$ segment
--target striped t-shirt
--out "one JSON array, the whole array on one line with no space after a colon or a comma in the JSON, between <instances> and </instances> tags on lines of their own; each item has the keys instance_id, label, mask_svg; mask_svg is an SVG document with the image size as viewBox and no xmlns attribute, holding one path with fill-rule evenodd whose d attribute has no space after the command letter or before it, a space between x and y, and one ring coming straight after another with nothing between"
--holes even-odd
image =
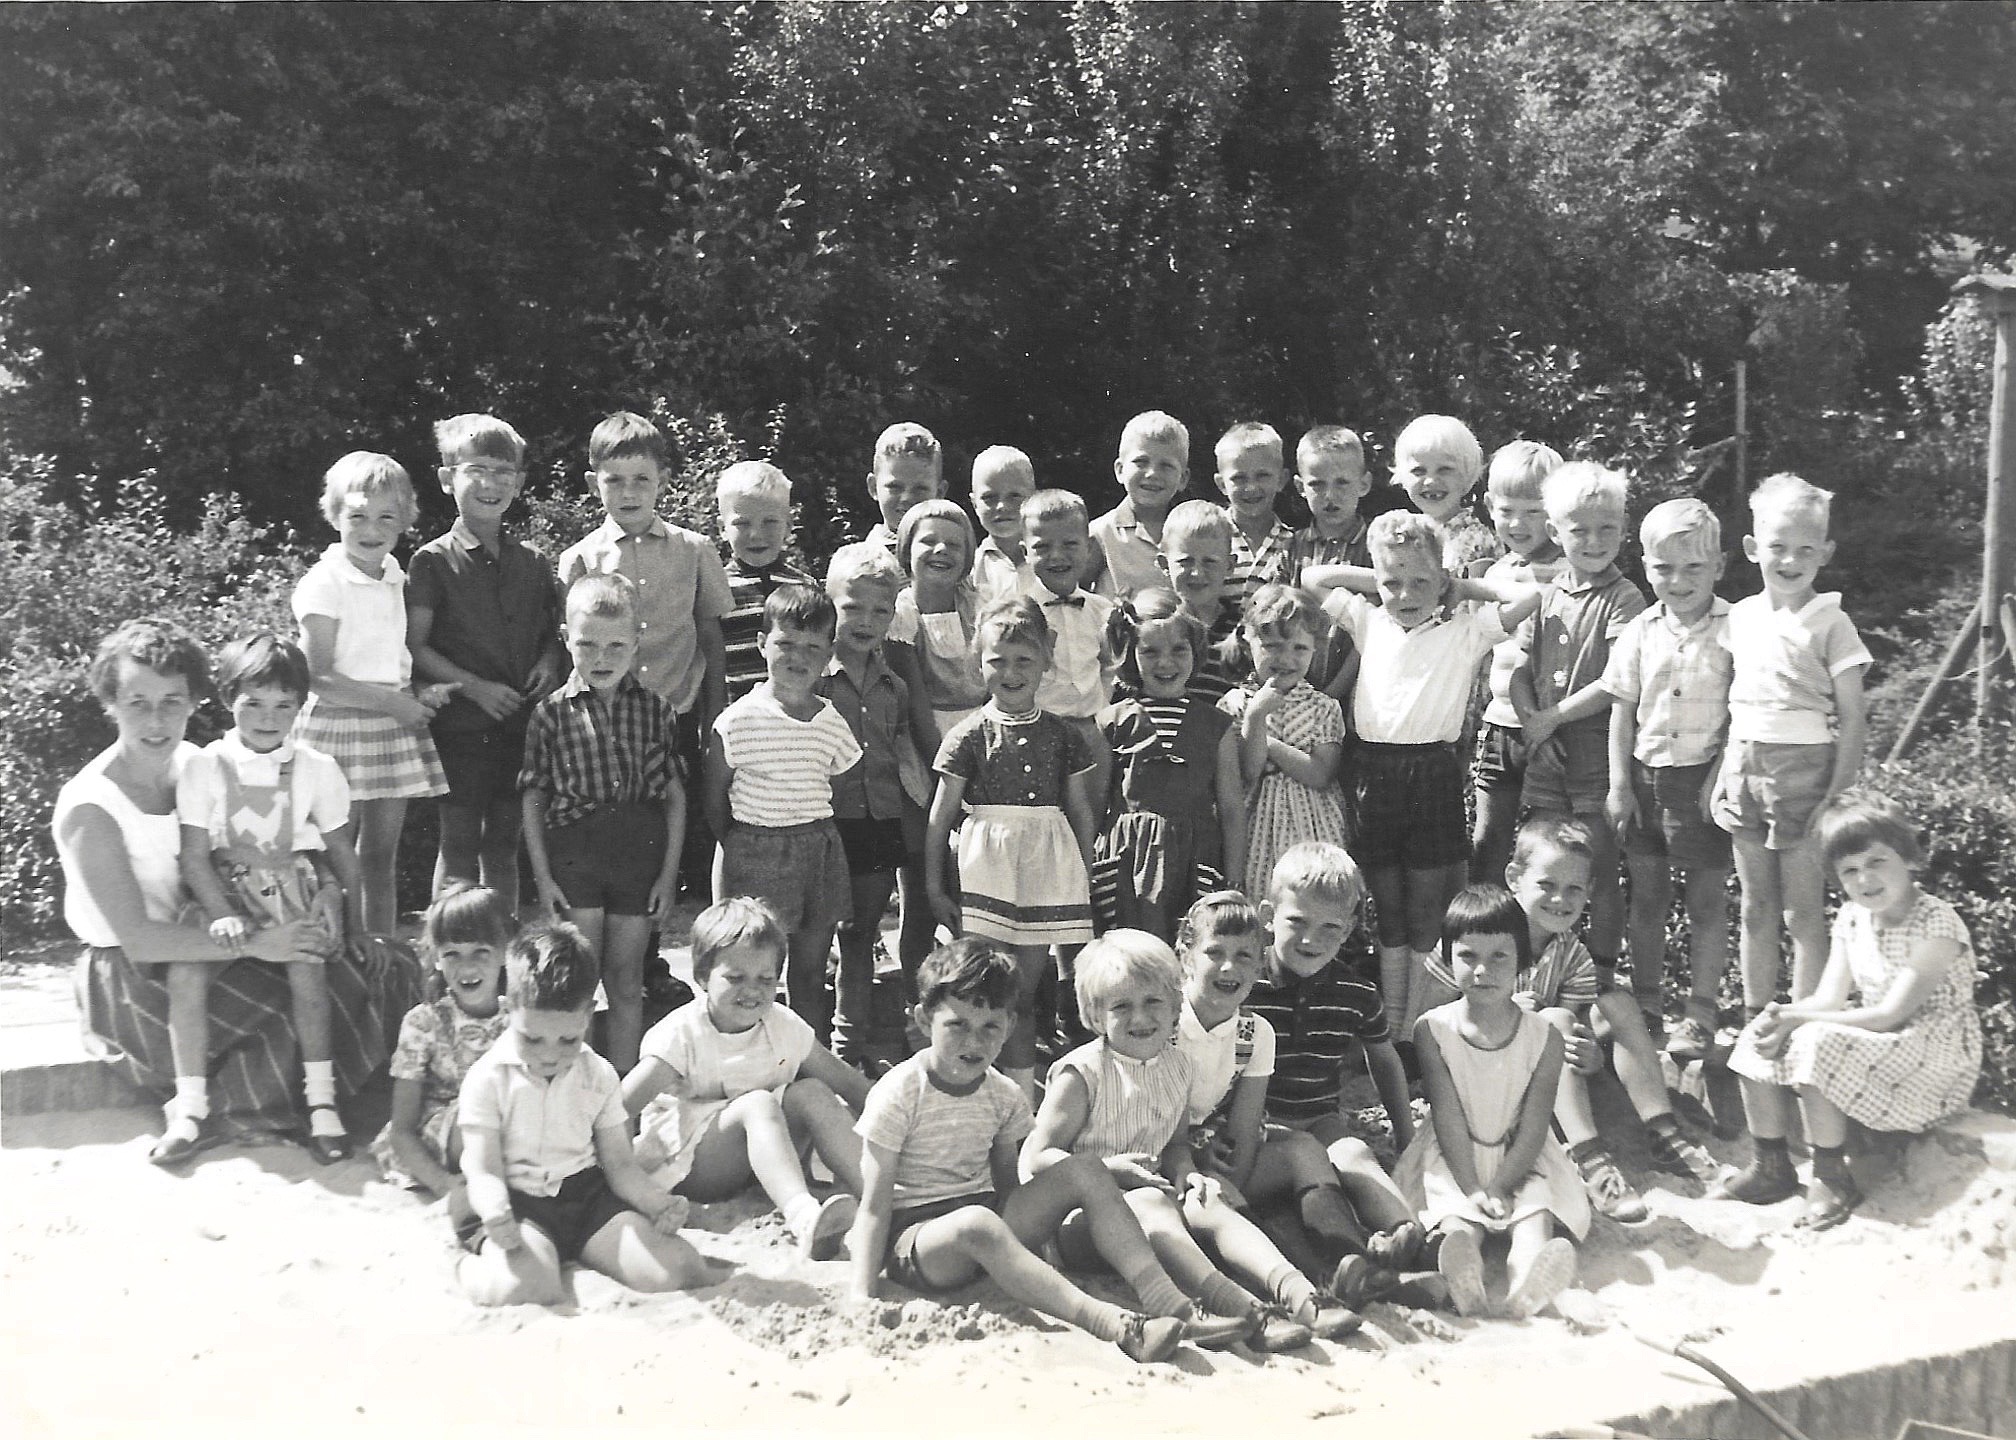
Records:
<instances>
[{"instance_id":1,"label":"striped t-shirt","mask_svg":"<svg viewBox=\"0 0 2016 1440\"><path fill-rule=\"evenodd\" d=\"M1194 1067L1189 1057L1173 1045L1144 1061L1116 1054L1102 1037L1070 1052L1053 1063L1049 1076L1052 1085L1065 1070L1076 1072L1087 1087L1089 1107L1086 1120L1070 1150L1102 1160L1120 1154L1144 1153L1159 1157L1185 1119Z\"/></svg>"},{"instance_id":2,"label":"striped t-shirt","mask_svg":"<svg viewBox=\"0 0 2016 1440\"><path fill-rule=\"evenodd\" d=\"M944 1089L929 1073L927 1053L919 1053L891 1069L870 1091L855 1130L865 1142L896 1152L894 1199L899 1209L995 1189L990 1159L994 1144L1004 1140L1018 1146L1034 1126L1030 1105L1017 1084L990 1067L971 1091L961 1094Z\"/></svg>"},{"instance_id":3,"label":"striped t-shirt","mask_svg":"<svg viewBox=\"0 0 2016 1440\"><path fill-rule=\"evenodd\" d=\"M1356 932L1338 957L1311 976L1255 985L1244 1009L1268 1021L1275 1038L1275 1064L1266 1095L1269 1119L1292 1124L1306 1124L1338 1111L1347 1061L1362 1064L1361 1046L1389 1039L1388 1022L1378 988L1360 975L1369 962L1362 931Z\"/></svg>"},{"instance_id":4,"label":"striped t-shirt","mask_svg":"<svg viewBox=\"0 0 2016 1440\"><path fill-rule=\"evenodd\" d=\"M1515 984L1515 996L1528 1000L1532 1009L1537 1010L1556 1007L1579 1011L1593 1004L1598 998L1600 987L1598 970L1591 954L1573 933L1565 933L1553 937L1539 950L1531 967L1519 975Z\"/></svg>"},{"instance_id":5,"label":"striped t-shirt","mask_svg":"<svg viewBox=\"0 0 2016 1440\"><path fill-rule=\"evenodd\" d=\"M722 743L722 757L733 772L729 793L732 818L738 823L777 829L832 817L832 780L859 761L862 749L844 720L830 703L822 700L812 719L799 721L785 712L764 684L723 710L713 726Z\"/></svg>"}]
</instances>

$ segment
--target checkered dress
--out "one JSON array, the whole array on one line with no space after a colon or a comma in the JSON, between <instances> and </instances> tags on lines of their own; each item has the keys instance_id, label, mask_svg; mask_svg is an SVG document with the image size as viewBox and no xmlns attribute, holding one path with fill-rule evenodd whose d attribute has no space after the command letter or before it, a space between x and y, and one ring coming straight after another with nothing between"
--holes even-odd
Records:
<instances>
[{"instance_id":1,"label":"checkered dress","mask_svg":"<svg viewBox=\"0 0 2016 1440\"><path fill-rule=\"evenodd\" d=\"M1917 1132L1967 1106L1978 1077L1982 1054L1982 1032L1973 1001L1975 959L1969 935L1951 904L1923 893L1902 926L1885 930L1867 909L1845 904L1834 922L1832 945L1849 959L1860 1004L1876 1003L1903 973L1912 949L1924 939L1951 939L1960 949L1919 1012L1903 1028L1885 1033L1816 1020L1796 1027L1775 1061L1758 1054L1746 1029L1730 1059L1730 1069L1749 1079L1790 1087L1810 1085L1855 1121L1874 1129Z\"/></svg>"}]
</instances>

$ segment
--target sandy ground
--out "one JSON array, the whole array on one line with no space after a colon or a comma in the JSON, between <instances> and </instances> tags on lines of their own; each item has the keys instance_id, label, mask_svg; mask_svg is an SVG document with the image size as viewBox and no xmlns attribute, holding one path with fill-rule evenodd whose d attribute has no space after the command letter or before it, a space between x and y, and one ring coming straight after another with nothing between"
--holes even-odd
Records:
<instances>
[{"instance_id":1,"label":"sandy ground","mask_svg":"<svg viewBox=\"0 0 2016 1440\"><path fill-rule=\"evenodd\" d=\"M702 1293L643 1298L583 1272L566 1307L478 1312L455 1292L445 1220L417 1196L387 1187L363 1159L322 1170L292 1146L212 1151L181 1177L144 1162L153 1117L138 1111L15 1119L2 1152L0 1421L13 1436L382 1432L389 1425L427 1435L618 1434L677 1426L682 1434L1025 1435L1052 1430L1166 1434L1327 1434L1432 1436L1521 1434L1720 1394L1699 1372L1634 1343L1627 1328L1693 1338L1757 1386L1885 1359L1903 1333L1963 1342L2016 1331L2016 1174L1984 1163L1979 1143L1935 1134L1893 1159L1866 1209L1838 1232L1815 1236L1790 1228L1798 1201L1758 1211L1656 1184L1651 1223L1627 1229L1601 1220L1583 1252L1584 1305L1606 1321L1586 1334L1557 1319L1473 1322L1376 1305L1358 1337L1275 1357L1183 1350L1174 1362L1137 1368L1110 1346L1015 1308L982 1282L944 1304L898 1297L867 1312L834 1307L845 1262L797 1263L776 1218L751 1201L697 1208L689 1239L739 1268L727 1283Z\"/></svg>"}]
</instances>

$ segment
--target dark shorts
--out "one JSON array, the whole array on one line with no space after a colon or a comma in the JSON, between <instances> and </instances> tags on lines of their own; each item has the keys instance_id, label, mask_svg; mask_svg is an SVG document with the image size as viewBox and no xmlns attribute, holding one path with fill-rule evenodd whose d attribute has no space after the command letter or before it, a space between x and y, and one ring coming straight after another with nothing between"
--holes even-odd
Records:
<instances>
[{"instance_id":1,"label":"dark shorts","mask_svg":"<svg viewBox=\"0 0 2016 1440\"><path fill-rule=\"evenodd\" d=\"M938 1286L919 1273L915 1255L918 1228L926 1223L975 1204L999 1214L1000 1200L994 1192L988 1191L947 1198L897 1210L892 1215L884 1264L885 1273L901 1285L926 1295L940 1294L961 1288L970 1281L953 1286Z\"/></svg>"},{"instance_id":2,"label":"dark shorts","mask_svg":"<svg viewBox=\"0 0 2016 1440\"><path fill-rule=\"evenodd\" d=\"M1472 765L1472 780L1479 792L1521 791L1528 761L1523 729L1487 722L1480 727Z\"/></svg>"},{"instance_id":3,"label":"dark shorts","mask_svg":"<svg viewBox=\"0 0 2016 1440\"><path fill-rule=\"evenodd\" d=\"M1769 850L1795 849L1807 840L1810 824L1832 776L1836 750L1833 744L1782 744L1731 740L1712 804L1713 821L1724 831L1753 839L1761 838Z\"/></svg>"},{"instance_id":4,"label":"dark shorts","mask_svg":"<svg viewBox=\"0 0 2016 1440\"><path fill-rule=\"evenodd\" d=\"M851 879L838 828L831 819L784 827L764 827L735 822L722 845L720 894L747 896L764 902L774 912L787 934L829 933L851 915Z\"/></svg>"},{"instance_id":5,"label":"dark shorts","mask_svg":"<svg viewBox=\"0 0 2016 1440\"><path fill-rule=\"evenodd\" d=\"M1353 855L1364 868L1432 869L1469 862L1469 820L1465 808L1463 766L1454 743L1398 745L1359 741L1352 747L1353 771L1351 789L1358 823Z\"/></svg>"},{"instance_id":6,"label":"dark shorts","mask_svg":"<svg viewBox=\"0 0 2016 1440\"><path fill-rule=\"evenodd\" d=\"M892 874L915 858L908 828L902 819L836 818L833 822L839 834L849 874L853 876Z\"/></svg>"},{"instance_id":7,"label":"dark shorts","mask_svg":"<svg viewBox=\"0 0 2016 1440\"><path fill-rule=\"evenodd\" d=\"M649 897L663 867L666 845L666 822L663 804L634 801L602 806L576 823L548 830L546 838L551 871L571 907L602 911L615 915L629 916L650 914Z\"/></svg>"},{"instance_id":8,"label":"dark shorts","mask_svg":"<svg viewBox=\"0 0 2016 1440\"><path fill-rule=\"evenodd\" d=\"M1526 810L1570 814L1602 825L1609 781L1607 717L1599 717L1564 727L1528 754L1521 804Z\"/></svg>"},{"instance_id":9,"label":"dark shorts","mask_svg":"<svg viewBox=\"0 0 2016 1440\"><path fill-rule=\"evenodd\" d=\"M633 1208L613 1193L600 1167L592 1166L565 1179L557 1196L532 1196L514 1189L508 1191L513 1214L522 1224L534 1224L552 1240L562 1262L577 1260L585 1244L612 1220ZM485 1235L479 1221L472 1226L466 1219L457 1229L458 1241L472 1254L480 1250Z\"/></svg>"},{"instance_id":10,"label":"dark shorts","mask_svg":"<svg viewBox=\"0 0 2016 1440\"><path fill-rule=\"evenodd\" d=\"M524 729L499 727L481 731L457 732L435 735L436 747L449 789L441 804L485 810L501 802L517 806L519 794L518 778L523 757Z\"/></svg>"},{"instance_id":11,"label":"dark shorts","mask_svg":"<svg viewBox=\"0 0 2016 1440\"><path fill-rule=\"evenodd\" d=\"M1731 837L1703 815L1702 791L1715 762L1689 766L1651 767L1636 759L1632 760L1632 783L1639 814L1638 822L1624 835L1623 850L1628 857L1663 859L1684 870L1727 869L1731 862Z\"/></svg>"}]
</instances>

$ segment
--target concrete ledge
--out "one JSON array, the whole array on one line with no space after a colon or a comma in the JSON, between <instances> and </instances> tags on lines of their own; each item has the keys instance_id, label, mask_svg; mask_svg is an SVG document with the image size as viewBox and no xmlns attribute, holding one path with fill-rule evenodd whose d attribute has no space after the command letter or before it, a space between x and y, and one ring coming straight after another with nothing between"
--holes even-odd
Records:
<instances>
[{"instance_id":1,"label":"concrete ledge","mask_svg":"<svg viewBox=\"0 0 2016 1440\"><path fill-rule=\"evenodd\" d=\"M152 1106L152 1098L129 1082L111 1062L99 1058L12 1067L0 1073L0 1114L21 1115Z\"/></svg>"}]
</instances>

